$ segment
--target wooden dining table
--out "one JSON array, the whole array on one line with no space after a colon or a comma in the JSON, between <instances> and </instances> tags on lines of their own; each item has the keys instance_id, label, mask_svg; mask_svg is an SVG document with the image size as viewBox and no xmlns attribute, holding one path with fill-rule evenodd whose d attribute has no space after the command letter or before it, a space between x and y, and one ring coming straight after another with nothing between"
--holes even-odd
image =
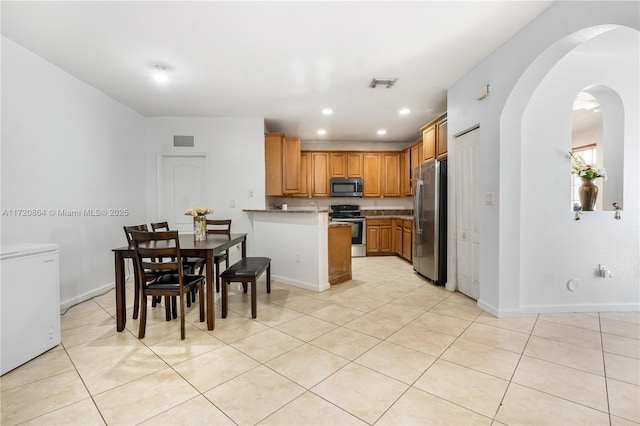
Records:
<instances>
[{"instance_id":1,"label":"wooden dining table","mask_svg":"<svg viewBox=\"0 0 640 426\"><path fill-rule=\"evenodd\" d=\"M194 241L193 234L180 234L179 238L181 255L185 257L200 257L205 259L206 283L206 314L208 330L213 330L215 326L214 292L213 287L214 278L213 271L213 262L214 256L220 254L232 247L241 244L242 258L246 257L246 233L236 233L229 236L212 234L207 236L205 241ZM132 244L128 246L124 246L113 249L115 264L115 279L116 311L117 331L120 332L124 330L126 322L125 271L125 259L134 259L135 251Z\"/></svg>"}]
</instances>

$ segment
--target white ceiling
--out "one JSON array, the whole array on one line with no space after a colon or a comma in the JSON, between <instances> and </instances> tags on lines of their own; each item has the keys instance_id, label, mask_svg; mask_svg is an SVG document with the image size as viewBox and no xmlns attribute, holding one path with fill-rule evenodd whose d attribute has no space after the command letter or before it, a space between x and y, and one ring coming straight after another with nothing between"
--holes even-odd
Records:
<instances>
[{"instance_id":1,"label":"white ceiling","mask_svg":"<svg viewBox=\"0 0 640 426\"><path fill-rule=\"evenodd\" d=\"M549 6L552 1L427 1L285 2L143 1L69 2L1 1L1 33L144 116L227 116L264 117L268 130L301 137L303 141L361 141L408 142L418 137L420 127L446 110L446 90L479 62ZM150 76L156 65L166 66L170 81L161 87ZM392 89L368 87L372 78L398 78ZM335 109L332 116L323 116L320 112L325 106ZM411 114L402 117L397 112L404 107L411 108ZM318 128L327 129L327 136L317 136ZM381 127L388 131L383 137L375 134Z\"/></svg>"}]
</instances>

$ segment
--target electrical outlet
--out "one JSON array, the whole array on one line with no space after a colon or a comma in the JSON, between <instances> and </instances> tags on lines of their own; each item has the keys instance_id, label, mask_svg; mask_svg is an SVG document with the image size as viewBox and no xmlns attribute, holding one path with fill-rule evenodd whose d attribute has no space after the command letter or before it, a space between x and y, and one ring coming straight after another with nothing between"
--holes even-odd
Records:
<instances>
[{"instance_id":1,"label":"electrical outlet","mask_svg":"<svg viewBox=\"0 0 640 426\"><path fill-rule=\"evenodd\" d=\"M296 261L297 263L301 263L301 254L300 252L296 252Z\"/></svg>"},{"instance_id":2,"label":"electrical outlet","mask_svg":"<svg viewBox=\"0 0 640 426\"><path fill-rule=\"evenodd\" d=\"M230 200L229 205L230 208L235 208L235 200Z\"/></svg>"},{"instance_id":3,"label":"electrical outlet","mask_svg":"<svg viewBox=\"0 0 640 426\"><path fill-rule=\"evenodd\" d=\"M253 189L249 189L248 191L248 195L249 197L253 197L254 195L254 191Z\"/></svg>"}]
</instances>

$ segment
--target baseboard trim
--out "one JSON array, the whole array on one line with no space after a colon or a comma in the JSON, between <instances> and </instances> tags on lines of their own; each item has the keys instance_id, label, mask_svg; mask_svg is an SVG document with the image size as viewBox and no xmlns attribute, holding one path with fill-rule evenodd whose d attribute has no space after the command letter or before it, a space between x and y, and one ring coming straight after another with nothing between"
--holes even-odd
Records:
<instances>
[{"instance_id":1,"label":"baseboard trim","mask_svg":"<svg viewBox=\"0 0 640 426\"><path fill-rule=\"evenodd\" d=\"M329 289L330 285L328 282L318 285L290 279L288 278L272 274L271 276L272 280L275 280L281 283L316 292L321 292Z\"/></svg>"},{"instance_id":2,"label":"baseboard trim","mask_svg":"<svg viewBox=\"0 0 640 426\"><path fill-rule=\"evenodd\" d=\"M560 313L583 312L623 312L640 311L640 304L634 303L620 303L618 304L594 304L572 305L551 305L547 304L543 305L522 305L520 310L524 313Z\"/></svg>"}]
</instances>

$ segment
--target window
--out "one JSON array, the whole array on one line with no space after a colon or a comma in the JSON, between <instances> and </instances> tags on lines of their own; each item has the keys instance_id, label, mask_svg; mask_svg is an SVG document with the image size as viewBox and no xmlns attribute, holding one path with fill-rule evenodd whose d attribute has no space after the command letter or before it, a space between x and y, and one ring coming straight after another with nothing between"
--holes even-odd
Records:
<instances>
[{"instance_id":1,"label":"window","mask_svg":"<svg viewBox=\"0 0 640 426\"><path fill-rule=\"evenodd\" d=\"M591 164L593 165L597 164L596 151L596 145L594 144L573 148L572 151L573 154L581 157L587 164ZM571 205L572 209L576 204L580 207L580 202L578 190L582 182L580 177L572 173L571 177L572 181L571 182Z\"/></svg>"}]
</instances>

